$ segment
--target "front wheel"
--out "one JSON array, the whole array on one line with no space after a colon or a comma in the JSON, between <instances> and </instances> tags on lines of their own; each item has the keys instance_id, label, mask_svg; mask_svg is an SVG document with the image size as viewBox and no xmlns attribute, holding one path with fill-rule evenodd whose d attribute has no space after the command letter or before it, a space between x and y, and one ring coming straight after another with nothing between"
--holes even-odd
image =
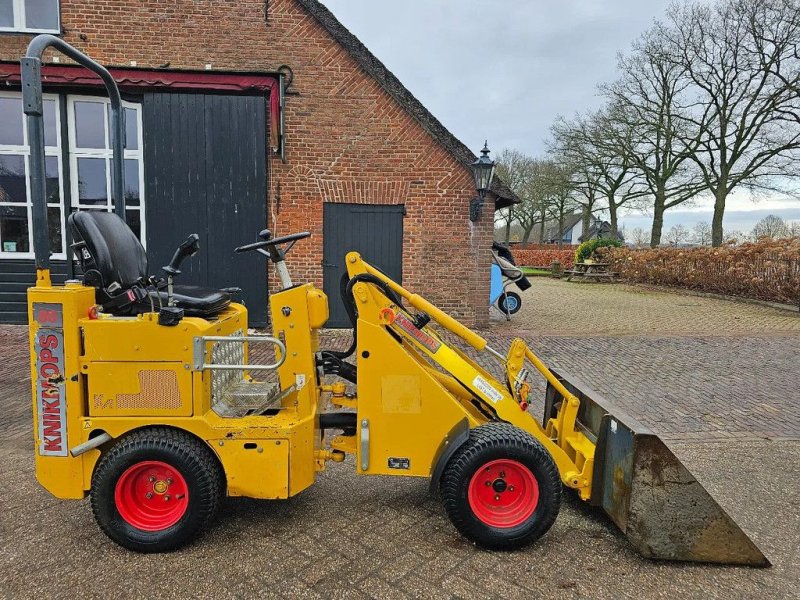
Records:
<instances>
[{"instance_id":1,"label":"front wheel","mask_svg":"<svg viewBox=\"0 0 800 600\"><path fill-rule=\"evenodd\" d=\"M114 541L128 549L141 552L163 552L175 550L188 543L204 529L216 514L224 489L224 474L216 458L207 446L187 433L165 428L153 428L134 432L124 438L101 458L92 479L91 502L95 518L103 531Z\"/></svg>"},{"instance_id":2,"label":"front wheel","mask_svg":"<svg viewBox=\"0 0 800 600\"><path fill-rule=\"evenodd\" d=\"M511 550L528 545L546 533L554 522L559 512L562 486L557 467L546 449L527 432L506 423L489 423L471 430L469 438L450 460L443 474L440 490L448 517L459 532L477 545L491 549Z\"/></svg>"},{"instance_id":3,"label":"front wheel","mask_svg":"<svg viewBox=\"0 0 800 600\"><path fill-rule=\"evenodd\" d=\"M520 310L522 302L520 295L515 292L511 291L509 292L504 292L498 299L498 308L505 314L511 315L515 314Z\"/></svg>"}]
</instances>

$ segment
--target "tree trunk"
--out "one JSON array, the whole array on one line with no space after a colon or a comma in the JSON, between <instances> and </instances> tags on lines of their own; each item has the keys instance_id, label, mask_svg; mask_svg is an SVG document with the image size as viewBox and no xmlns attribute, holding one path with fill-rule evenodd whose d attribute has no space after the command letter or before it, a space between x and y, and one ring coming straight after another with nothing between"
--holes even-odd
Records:
<instances>
[{"instance_id":1,"label":"tree trunk","mask_svg":"<svg viewBox=\"0 0 800 600\"><path fill-rule=\"evenodd\" d=\"M652 225L650 247L655 248L659 246L661 242L663 224L663 220L665 209L665 194L663 188L656 190L654 206L653 227Z\"/></svg>"},{"instance_id":2,"label":"tree trunk","mask_svg":"<svg viewBox=\"0 0 800 600\"><path fill-rule=\"evenodd\" d=\"M528 243L529 241L530 236L534 227L535 223L531 223L529 226L524 229L523 238L523 243Z\"/></svg>"},{"instance_id":3,"label":"tree trunk","mask_svg":"<svg viewBox=\"0 0 800 600\"><path fill-rule=\"evenodd\" d=\"M506 218L505 237L505 242L508 244L510 240L511 227L513 218L512 207L508 207L508 213Z\"/></svg>"},{"instance_id":4,"label":"tree trunk","mask_svg":"<svg viewBox=\"0 0 800 600\"><path fill-rule=\"evenodd\" d=\"M584 205L582 209L582 233L583 241L588 241L588 233L590 228L591 216L591 210L590 205ZM563 232L562 235L563 238Z\"/></svg>"},{"instance_id":5,"label":"tree trunk","mask_svg":"<svg viewBox=\"0 0 800 600\"><path fill-rule=\"evenodd\" d=\"M721 246L724 240L723 239L724 234L723 229L723 220L727 196L729 192L727 182L720 181L720 184L717 189L715 195L715 200L714 211L712 221L712 246L717 247Z\"/></svg>"},{"instance_id":6,"label":"tree trunk","mask_svg":"<svg viewBox=\"0 0 800 600\"><path fill-rule=\"evenodd\" d=\"M561 207L559 211L558 228L558 244L559 248L563 248L563 244L564 242L563 238L564 234L564 211Z\"/></svg>"},{"instance_id":7,"label":"tree trunk","mask_svg":"<svg viewBox=\"0 0 800 600\"><path fill-rule=\"evenodd\" d=\"M538 243L540 244L544 244L545 230L546 219L545 217L544 210L542 214L542 219L540 225L539 234L539 238Z\"/></svg>"},{"instance_id":8,"label":"tree trunk","mask_svg":"<svg viewBox=\"0 0 800 600\"><path fill-rule=\"evenodd\" d=\"M616 239L618 232L618 215L617 213L618 207L615 203L613 197L609 199L609 211L610 217L611 233L612 239Z\"/></svg>"}]
</instances>

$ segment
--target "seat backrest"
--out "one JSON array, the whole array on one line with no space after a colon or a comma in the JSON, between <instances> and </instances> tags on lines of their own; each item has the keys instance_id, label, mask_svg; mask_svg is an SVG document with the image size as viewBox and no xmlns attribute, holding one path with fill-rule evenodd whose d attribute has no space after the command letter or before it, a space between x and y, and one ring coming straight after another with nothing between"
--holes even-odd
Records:
<instances>
[{"instance_id":1,"label":"seat backrest","mask_svg":"<svg viewBox=\"0 0 800 600\"><path fill-rule=\"evenodd\" d=\"M104 291L116 281L123 289L128 289L141 278L148 275L147 257L144 248L128 225L117 214L103 211L80 211L69 215L68 224L75 246L77 255L83 267L88 282ZM94 281L95 277L91 270L96 271L101 281Z\"/></svg>"}]
</instances>

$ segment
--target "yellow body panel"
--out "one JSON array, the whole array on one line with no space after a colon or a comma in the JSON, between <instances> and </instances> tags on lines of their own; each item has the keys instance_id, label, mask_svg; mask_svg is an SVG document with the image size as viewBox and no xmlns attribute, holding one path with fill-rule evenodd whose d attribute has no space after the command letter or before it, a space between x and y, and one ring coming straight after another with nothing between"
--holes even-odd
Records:
<instances>
[{"instance_id":1,"label":"yellow body panel","mask_svg":"<svg viewBox=\"0 0 800 600\"><path fill-rule=\"evenodd\" d=\"M465 412L460 402L449 393L439 381L422 367L421 363L389 334L386 329L360 319L358 325L358 421L360 429L368 428L370 441L368 445L367 468L361 468L365 463L360 445L358 449L357 472L371 474L396 474L429 477L440 445L454 425L464 419ZM471 423L475 425L479 422L472 417Z\"/></svg>"},{"instance_id":2,"label":"yellow body panel","mask_svg":"<svg viewBox=\"0 0 800 600\"><path fill-rule=\"evenodd\" d=\"M50 286L49 272L41 270L37 272L38 285L28 290L30 344L36 474L39 483L59 498L81 498L85 495L82 484L82 460L69 457L69 449L86 440L80 428L80 418L85 414L84 379L80 369L81 341L80 331L74 324L85 316L94 302L94 289L76 285L55 288ZM58 410L58 423L54 418ZM54 359L57 354L61 360Z\"/></svg>"},{"instance_id":3,"label":"yellow body panel","mask_svg":"<svg viewBox=\"0 0 800 600\"><path fill-rule=\"evenodd\" d=\"M210 441L225 467L227 479L227 491L229 496L241 496L265 499L284 499L289 497L289 445L287 440L279 439L222 439Z\"/></svg>"},{"instance_id":4,"label":"yellow body panel","mask_svg":"<svg viewBox=\"0 0 800 600\"><path fill-rule=\"evenodd\" d=\"M128 362L109 362L97 361L88 364L89 368L85 372L89 382L88 397L88 412L90 417L111 416L190 416L193 412L193 385L191 372L184 368L184 363L174 362L144 362L132 364Z\"/></svg>"}]
</instances>

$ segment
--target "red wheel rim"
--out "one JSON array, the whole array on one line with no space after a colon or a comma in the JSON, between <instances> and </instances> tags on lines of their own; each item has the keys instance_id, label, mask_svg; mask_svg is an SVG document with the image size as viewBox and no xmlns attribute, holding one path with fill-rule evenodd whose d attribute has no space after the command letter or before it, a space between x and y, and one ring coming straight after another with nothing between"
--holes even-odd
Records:
<instances>
[{"instance_id":1,"label":"red wheel rim","mask_svg":"<svg viewBox=\"0 0 800 600\"><path fill-rule=\"evenodd\" d=\"M163 461L144 461L135 464L127 469L118 480L115 489L116 508L123 519L135 528L146 531L160 531L168 528L177 523L187 511L189 497L187 484L180 472Z\"/></svg>"},{"instance_id":2,"label":"red wheel rim","mask_svg":"<svg viewBox=\"0 0 800 600\"><path fill-rule=\"evenodd\" d=\"M539 493L538 483L532 472L523 464L514 460L500 459L486 463L476 471L470 481L468 491L468 501L475 516L486 525L498 528L511 528L521 524L531 517L538 505Z\"/></svg>"}]
</instances>

